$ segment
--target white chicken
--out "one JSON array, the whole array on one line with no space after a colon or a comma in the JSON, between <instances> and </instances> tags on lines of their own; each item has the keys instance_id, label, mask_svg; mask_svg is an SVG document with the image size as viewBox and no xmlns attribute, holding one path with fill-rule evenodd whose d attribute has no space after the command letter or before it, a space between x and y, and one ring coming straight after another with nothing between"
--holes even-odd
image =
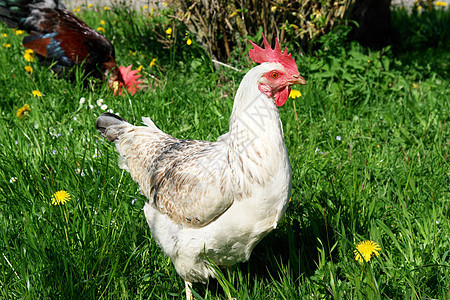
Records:
<instances>
[{"instance_id":1,"label":"white chicken","mask_svg":"<svg viewBox=\"0 0 450 300\"><path fill-rule=\"evenodd\" d=\"M295 61L287 51L282 52L277 40L274 50L263 36L265 50L254 44L249 53L251 59L260 64L249 71L243 79L235 96L233 109L229 124L229 132L219 137L217 142L177 139L159 130L149 118L143 118L144 126L135 126L120 117L110 113L104 113L97 119L96 126L101 135L114 142L121 157L119 166L129 172L149 201L144 207L145 216L153 236L165 254L171 258L176 270L186 283L186 299L192 299L192 282L204 282L216 274L209 261L221 266L231 266L236 263L248 260L253 249L260 240L276 227L285 212L289 201L291 186L291 169L277 106L282 106L288 98L291 85L307 83L299 74Z\"/></svg>"}]
</instances>

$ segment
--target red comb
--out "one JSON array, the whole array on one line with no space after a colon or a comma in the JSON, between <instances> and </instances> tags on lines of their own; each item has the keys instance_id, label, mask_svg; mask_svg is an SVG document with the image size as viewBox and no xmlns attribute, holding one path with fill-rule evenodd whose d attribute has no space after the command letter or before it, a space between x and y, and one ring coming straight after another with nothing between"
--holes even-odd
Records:
<instances>
[{"instance_id":1,"label":"red comb","mask_svg":"<svg viewBox=\"0 0 450 300\"><path fill-rule=\"evenodd\" d=\"M134 95L139 88L140 90L140 86L138 86L142 83L141 81L137 81L137 79L141 77L141 75L135 75L140 71L136 70L131 70L132 66L132 65L127 66L129 67L120 66L119 68L119 72L121 73L124 83L125 86L128 92L132 95ZM119 90L119 95L123 94L122 93L121 88L122 83L120 83Z\"/></svg>"},{"instance_id":2,"label":"red comb","mask_svg":"<svg viewBox=\"0 0 450 300\"><path fill-rule=\"evenodd\" d=\"M287 47L284 52L282 52L277 39L276 40L275 48L273 50L270 45L267 41L263 34L264 45L264 49L260 47L251 41L250 41L254 49L249 50L249 55L252 60L257 63L272 62L277 62L281 64L289 73L295 74L299 74L295 60L292 58L290 53L287 53Z\"/></svg>"}]
</instances>

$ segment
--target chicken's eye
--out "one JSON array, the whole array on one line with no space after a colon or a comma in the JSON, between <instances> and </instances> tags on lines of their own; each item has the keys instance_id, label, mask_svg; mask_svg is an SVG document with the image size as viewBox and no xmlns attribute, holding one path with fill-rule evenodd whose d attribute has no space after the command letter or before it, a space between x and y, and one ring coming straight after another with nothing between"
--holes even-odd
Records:
<instances>
[{"instance_id":1,"label":"chicken's eye","mask_svg":"<svg viewBox=\"0 0 450 300\"><path fill-rule=\"evenodd\" d=\"M279 73L275 72L273 72L269 75L274 79L277 79L279 77Z\"/></svg>"}]
</instances>

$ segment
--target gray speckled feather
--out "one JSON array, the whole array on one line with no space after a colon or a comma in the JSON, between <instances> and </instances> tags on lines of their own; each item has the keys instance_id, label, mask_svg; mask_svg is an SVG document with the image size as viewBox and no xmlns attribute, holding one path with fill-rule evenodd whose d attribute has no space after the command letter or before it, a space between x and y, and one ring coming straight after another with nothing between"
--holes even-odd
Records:
<instances>
[{"instance_id":1,"label":"gray speckled feather","mask_svg":"<svg viewBox=\"0 0 450 300\"><path fill-rule=\"evenodd\" d=\"M231 170L227 167L227 143L192 140L181 140L164 133L155 127L149 119L145 120L149 126L133 126L121 118L109 113L105 113L98 118L96 126L99 132L111 141L115 142L124 164L121 166L129 171L134 180L138 182L142 191L150 201L160 212L168 215L175 223L193 227L201 227L206 225L222 214L233 202L233 195L229 188Z\"/></svg>"}]
</instances>

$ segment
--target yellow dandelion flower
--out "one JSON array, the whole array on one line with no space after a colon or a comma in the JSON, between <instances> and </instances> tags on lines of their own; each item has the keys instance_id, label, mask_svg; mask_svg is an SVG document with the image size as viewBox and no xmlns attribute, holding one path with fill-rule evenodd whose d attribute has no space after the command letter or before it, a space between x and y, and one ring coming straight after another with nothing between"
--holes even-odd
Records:
<instances>
[{"instance_id":1,"label":"yellow dandelion flower","mask_svg":"<svg viewBox=\"0 0 450 300\"><path fill-rule=\"evenodd\" d=\"M7 43L5 43L4 42L3 47L8 48L12 47L11 46L11 44Z\"/></svg>"},{"instance_id":2,"label":"yellow dandelion flower","mask_svg":"<svg viewBox=\"0 0 450 300\"><path fill-rule=\"evenodd\" d=\"M140 72L143 68L143 66L141 65L137 68L138 72Z\"/></svg>"},{"instance_id":3,"label":"yellow dandelion flower","mask_svg":"<svg viewBox=\"0 0 450 300\"><path fill-rule=\"evenodd\" d=\"M51 197L52 205L61 205L59 204L65 205L65 203L69 201L71 198L70 194L67 191L61 190L57 192Z\"/></svg>"},{"instance_id":4,"label":"yellow dandelion flower","mask_svg":"<svg viewBox=\"0 0 450 300\"><path fill-rule=\"evenodd\" d=\"M167 7L168 6L168 2L163 2L163 5Z\"/></svg>"},{"instance_id":5,"label":"yellow dandelion flower","mask_svg":"<svg viewBox=\"0 0 450 300\"><path fill-rule=\"evenodd\" d=\"M192 44L192 40L190 39L189 38L186 42L187 45L191 45Z\"/></svg>"},{"instance_id":6,"label":"yellow dandelion flower","mask_svg":"<svg viewBox=\"0 0 450 300\"><path fill-rule=\"evenodd\" d=\"M80 12L80 7L77 7L76 10L78 12Z\"/></svg>"},{"instance_id":7,"label":"yellow dandelion flower","mask_svg":"<svg viewBox=\"0 0 450 300\"><path fill-rule=\"evenodd\" d=\"M93 3L92 5L91 3L87 5L88 8L92 8L93 7Z\"/></svg>"},{"instance_id":8,"label":"yellow dandelion flower","mask_svg":"<svg viewBox=\"0 0 450 300\"><path fill-rule=\"evenodd\" d=\"M231 13L229 17L232 18L238 15L238 10L236 10L232 12L232 15Z\"/></svg>"},{"instance_id":9,"label":"yellow dandelion flower","mask_svg":"<svg viewBox=\"0 0 450 300\"><path fill-rule=\"evenodd\" d=\"M320 11L317 11L312 14L315 16L315 19L319 19L323 16L322 15Z\"/></svg>"},{"instance_id":10,"label":"yellow dandelion flower","mask_svg":"<svg viewBox=\"0 0 450 300\"><path fill-rule=\"evenodd\" d=\"M446 7L447 5L447 3L443 1L436 1L435 4L437 6Z\"/></svg>"},{"instance_id":11,"label":"yellow dandelion flower","mask_svg":"<svg viewBox=\"0 0 450 300\"><path fill-rule=\"evenodd\" d=\"M32 93L33 96L37 97L41 97L42 95L42 93L41 92L37 90L33 90Z\"/></svg>"},{"instance_id":12,"label":"yellow dandelion flower","mask_svg":"<svg viewBox=\"0 0 450 300\"><path fill-rule=\"evenodd\" d=\"M300 91L293 89L290 92L289 97L293 99L295 99L301 97L302 95Z\"/></svg>"},{"instance_id":13,"label":"yellow dandelion flower","mask_svg":"<svg viewBox=\"0 0 450 300\"><path fill-rule=\"evenodd\" d=\"M413 88L417 88L419 85L415 83L412 84Z\"/></svg>"},{"instance_id":14,"label":"yellow dandelion flower","mask_svg":"<svg viewBox=\"0 0 450 300\"><path fill-rule=\"evenodd\" d=\"M166 31L167 36L168 35L171 35L172 33L172 28L168 28Z\"/></svg>"},{"instance_id":15,"label":"yellow dandelion flower","mask_svg":"<svg viewBox=\"0 0 450 300\"><path fill-rule=\"evenodd\" d=\"M2 33L1 37L2 36L3 37L7 37L8 35L6 33Z\"/></svg>"},{"instance_id":16,"label":"yellow dandelion flower","mask_svg":"<svg viewBox=\"0 0 450 300\"><path fill-rule=\"evenodd\" d=\"M106 11L110 9L108 6L104 6L103 10L104 9Z\"/></svg>"},{"instance_id":17,"label":"yellow dandelion flower","mask_svg":"<svg viewBox=\"0 0 450 300\"><path fill-rule=\"evenodd\" d=\"M131 50L129 50L129 53L134 56L137 54L137 51L134 51L134 52Z\"/></svg>"},{"instance_id":18,"label":"yellow dandelion flower","mask_svg":"<svg viewBox=\"0 0 450 300\"><path fill-rule=\"evenodd\" d=\"M31 109L30 108L29 104L24 104L24 106L18 109L16 113L17 118L22 119L23 119L27 116Z\"/></svg>"},{"instance_id":19,"label":"yellow dandelion flower","mask_svg":"<svg viewBox=\"0 0 450 300\"><path fill-rule=\"evenodd\" d=\"M143 7L144 10L147 10L148 8L147 4L146 6L145 4Z\"/></svg>"},{"instance_id":20,"label":"yellow dandelion flower","mask_svg":"<svg viewBox=\"0 0 450 300\"><path fill-rule=\"evenodd\" d=\"M271 8L271 12L275 12L277 10L277 6L271 6L270 10Z\"/></svg>"},{"instance_id":21,"label":"yellow dandelion flower","mask_svg":"<svg viewBox=\"0 0 450 300\"><path fill-rule=\"evenodd\" d=\"M33 62L34 61L33 50L29 49L26 49L25 52L24 56L25 60L29 62Z\"/></svg>"},{"instance_id":22,"label":"yellow dandelion flower","mask_svg":"<svg viewBox=\"0 0 450 300\"><path fill-rule=\"evenodd\" d=\"M419 12L422 8L423 7L419 5L417 8L417 9Z\"/></svg>"},{"instance_id":23,"label":"yellow dandelion flower","mask_svg":"<svg viewBox=\"0 0 450 300\"><path fill-rule=\"evenodd\" d=\"M105 21L103 20L101 20L100 23L101 25L105 25Z\"/></svg>"},{"instance_id":24,"label":"yellow dandelion flower","mask_svg":"<svg viewBox=\"0 0 450 300\"><path fill-rule=\"evenodd\" d=\"M97 27L97 31L100 32L106 33L104 32L106 32L105 28L101 27Z\"/></svg>"},{"instance_id":25,"label":"yellow dandelion flower","mask_svg":"<svg viewBox=\"0 0 450 300\"><path fill-rule=\"evenodd\" d=\"M356 260L362 263L364 261L369 262L373 254L374 254L378 257L381 250L380 246L376 243L372 241L368 240L367 240L359 242L356 246L356 250L354 250L355 257L355 261Z\"/></svg>"},{"instance_id":26,"label":"yellow dandelion flower","mask_svg":"<svg viewBox=\"0 0 450 300\"><path fill-rule=\"evenodd\" d=\"M22 30L17 30L15 31L16 35L21 35L25 32Z\"/></svg>"},{"instance_id":27,"label":"yellow dandelion flower","mask_svg":"<svg viewBox=\"0 0 450 300\"><path fill-rule=\"evenodd\" d=\"M150 64L150 67L154 67L152 66L156 65L156 58L152 59L152 60Z\"/></svg>"},{"instance_id":28,"label":"yellow dandelion flower","mask_svg":"<svg viewBox=\"0 0 450 300\"><path fill-rule=\"evenodd\" d=\"M24 67L24 68L27 73L32 74L33 72L33 68L32 67L27 65L27 66Z\"/></svg>"}]
</instances>

